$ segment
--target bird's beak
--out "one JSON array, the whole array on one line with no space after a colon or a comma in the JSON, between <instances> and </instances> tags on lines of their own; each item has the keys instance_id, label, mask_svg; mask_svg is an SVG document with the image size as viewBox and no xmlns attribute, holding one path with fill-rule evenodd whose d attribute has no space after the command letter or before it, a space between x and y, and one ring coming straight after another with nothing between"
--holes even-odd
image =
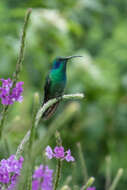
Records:
<instances>
[{"instance_id":1,"label":"bird's beak","mask_svg":"<svg viewBox=\"0 0 127 190\"><path fill-rule=\"evenodd\" d=\"M78 56L74 55L76 56L69 56L62 59L67 60L78 57L82 57L83 56Z\"/></svg>"}]
</instances>

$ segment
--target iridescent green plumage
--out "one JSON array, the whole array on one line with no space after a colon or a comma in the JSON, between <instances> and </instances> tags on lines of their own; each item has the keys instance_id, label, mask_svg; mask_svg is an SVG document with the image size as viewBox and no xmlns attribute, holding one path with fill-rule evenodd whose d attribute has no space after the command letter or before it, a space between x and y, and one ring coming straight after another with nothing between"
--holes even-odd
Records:
<instances>
[{"instance_id":1,"label":"iridescent green plumage","mask_svg":"<svg viewBox=\"0 0 127 190\"><path fill-rule=\"evenodd\" d=\"M55 59L53 63L53 66L46 79L44 90L44 99L43 104L47 102L49 99L56 98L62 96L66 85L66 65L69 59L73 58L74 57L80 57L78 56L69 56L71 57L67 57L63 58L61 57ZM43 118L46 119L47 119L53 114L57 107L59 103L60 102L57 102L47 109L43 115Z\"/></svg>"}]
</instances>

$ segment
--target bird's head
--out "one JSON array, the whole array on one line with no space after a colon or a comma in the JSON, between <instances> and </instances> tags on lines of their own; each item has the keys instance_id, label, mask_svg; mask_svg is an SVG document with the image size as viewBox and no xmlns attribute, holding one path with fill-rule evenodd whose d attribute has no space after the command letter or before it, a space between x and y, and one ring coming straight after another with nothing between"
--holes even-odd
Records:
<instances>
[{"instance_id":1,"label":"bird's head","mask_svg":"<svg viewBox=\"0 0 127 190\"><path fill-rule=\"evenodd\" d=\"M60 69L58 68L63 67L64 68L65 67L66 69L66 64L68 61L69 60L73 58L79 57L83 57L82 56L78 56L74 55L76 56L61 57L58 57L54 60L53 65L53 69Z\"/></svg>"}]
</instances>

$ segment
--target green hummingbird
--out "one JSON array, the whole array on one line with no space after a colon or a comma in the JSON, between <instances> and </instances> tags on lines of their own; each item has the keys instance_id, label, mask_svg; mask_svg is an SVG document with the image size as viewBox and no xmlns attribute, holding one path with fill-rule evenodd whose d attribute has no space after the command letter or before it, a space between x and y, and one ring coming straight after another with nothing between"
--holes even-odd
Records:
<instances>
[{"instance_id":1,"label":"green hummingbird","mask_svg":"<svg viewBox=\"0 0 127 190\"><path fill-rule=\"evenodd\" d=\"M70 56L68 57L58 57L53 61L53 65L52 68L49 73L46 79L44 87L44 98L43 103L42 105L48 101L49 100L53 98L61 97L63 94L66 84L67 77L66 76L66 66L69 60L73 58L79 57L83 57L81 56ZM42 116L42 118L46 120L50 118L57 108L59 101L55 103L46 110Z\"/></svg>"}]
</instances>

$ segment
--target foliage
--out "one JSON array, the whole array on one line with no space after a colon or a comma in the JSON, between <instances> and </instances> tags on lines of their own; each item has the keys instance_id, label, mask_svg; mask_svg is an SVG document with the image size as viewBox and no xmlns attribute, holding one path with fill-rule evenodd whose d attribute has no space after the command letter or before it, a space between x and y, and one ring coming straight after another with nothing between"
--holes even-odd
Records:
<instances>
[{"instance_id":1,"label":"foliage","mask_svg":"<svg viewBox=\"0 0 127 190\"><path fill-rule=\"evenodd\" d=\"M17 103L10 107L4 128L3 135L0 146L0 158L9 157L10 154L14 153L21 140L29 129L32 123L33 103L33 94L37 91L40 95L40 102L42 101L43 93L43 87L46 75L51 67L52 60L57 56L82 55L84 58L77 59L68 64L67 72L68 76L68 81L66 93L75 93L80 92L85 93L86 98L80 102L62 102L54 116L48 121L41 121L35 135L35 141L37 141L41 151L37 154L36 163L39 165L42 161L41 149L44 136L49 128L53 125L61 125L60 131L63 141L64 147L71 149L77 161L77 182L81 187L84 180L80 171L81 167L78 157L78 151L76 147L76 142L81 142L82 146L82 150L85 157L88 172L88 176L94 176L96 179L96 186L98 190L104 189L105 177L105 157L110 154L111 160L111 178L113 179L116 174L118 169L122 168L126 169L127 165L126 160L127 154L126 150L127 142L126 134L127 130L126 126L127 120L127 94L127 55L126 51L127 45L127 38L126 33L127 29L126 20L126 14L127 0L121 0L66 0L42 1L24 0L20 1L16 0L7 0L5 1L0 1L0 11L1 15L0 24L0 53L1 61L0 78L9 78L15 70L20 44L19 36L20 38L26 8L31 7L33 8L28 29L27 34L24 62L20 76L20 81L24 81L24 99L21 104ZM126 181L127 175L125 172L118 186L121 190L126 188ZM63 171L63 182L70 171L70 167L65 164ZM48 144L56 144L53 137L49 140ZM2 110L2 104L0 109Z\"/></svg>"}]
</instances>

